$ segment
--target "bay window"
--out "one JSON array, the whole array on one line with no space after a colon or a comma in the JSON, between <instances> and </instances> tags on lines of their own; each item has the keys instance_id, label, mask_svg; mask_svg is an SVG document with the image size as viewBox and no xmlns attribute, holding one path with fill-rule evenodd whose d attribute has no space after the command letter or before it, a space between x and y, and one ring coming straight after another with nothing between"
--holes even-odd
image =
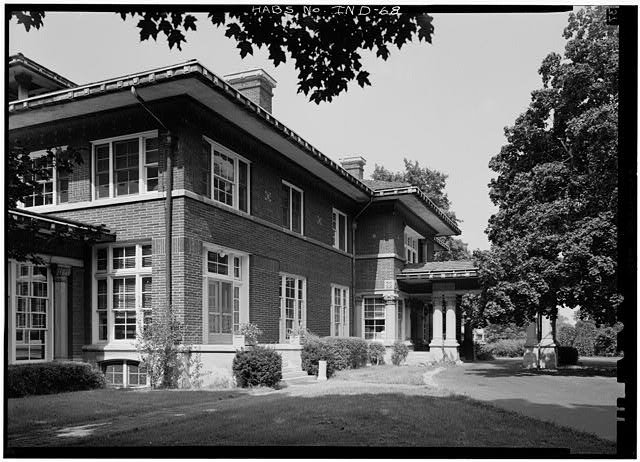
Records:
<instances>
[{"instance_id":1,"label":"bay window","mask_svg":"<svg viewBox=\"0 0 640 462\"><path fill-rule=\"evenodd\" d=\"M93 199L100 199L132 195L147 192L158 191L158 185L159 171L158 167L159 153L158 132L155 130L142 133L95 141L92 142L93 154L93 168L92 172L93 190Z\"/></svg>"},{"instance_id":2,"label":"bay window","mask_svg":"<svg viewBox=\"0 0 640 462\"><path fill-rule=\"evenodd\" d=\"M331 322L330 335L333 336L349 337L349 290L347 287L332 285L331 288L332 293L331 314Z\"/></svg>"},{"instance_id":3,"label":"bay window","mask_svg":"<svg viewBox=\"0 0 640 462\"><path fill-rule=\"evenodd\" d=\"M280 298L281 314L280 323L281 329L280 335L282 343L293 336L296 331L306 327L306 279L302 277L288 274L281 274L279 294Z\"/></svg>"},{"instance_id":4,"label":"bay window","mask_svg":"<svg viewBox=\"0 0 640 462\"><path fill-rule=\"evenodd\" d=\"M364 338L368 340L385 340L385 300L381 297L364 297L363 300L364 308L363 312L364 316Z\"/></svg>"},{"instance_id":5,"label":"bay window","mask_svg":"<svg viewBox=\"0 0 640 462\"><path fill-rule=\"evenodd\" d=\"M145 326L150 325L152 320L152 289L151 244L128 244L98 247L95 251L94 277L95 281L94 300L95 311L94 322L94 342L103 342L127 340L132 342Z\"/></svg>"},{"instance_id":6,"label":"bay window","mask_svg":"<svg viewBox=\"0 0 640 462\"><path fill-rule=\"evenodd\" d=\"M333 209L332 216L333 240L333 246L337 248L346 252L347 250L347 218L345 214L341 212L336 209Z\"/></svg>"},{"instance_id":7,"label":"bay window","mask_svg":"<svg viewBox=\"0 0 640 462\"><path fill-rule=\"evenodd\" d=\"M250 208L249 204L250 198L250 162L230 150L204 136L204 145L205 152L209 149L209 159L207 163L208 170L206 174L207 178L203 182L207 189L206 196L211 198L215 201L249 214ZM211 176L211 181L207 180Z\"/></svg>"},{"instance_id":8,"label":"bay window","mask_svg":"<svg viewBox=\"0 0 640 462\"><path fill-rule=\"evenodd\" d=\"M304 208L303 201L303 191L299 188L283 180L282 183L281 195L282 211L282 223L285 228L300 234L304 234L303 225Z\"/></svg>"},{"instance_id":9,"label":"bay window","mask_svg":"<svg viewBox=\"0 0 640 462\"><path fill-rule=\"evenodd\" d=\"M214 344L231 344L233 340L233 334L237 334L241 323L248 323L248 255L229 249L224 249L217 247L205 246L204 261L204 335L205 343Z\"/></svg>"}]
</instances>

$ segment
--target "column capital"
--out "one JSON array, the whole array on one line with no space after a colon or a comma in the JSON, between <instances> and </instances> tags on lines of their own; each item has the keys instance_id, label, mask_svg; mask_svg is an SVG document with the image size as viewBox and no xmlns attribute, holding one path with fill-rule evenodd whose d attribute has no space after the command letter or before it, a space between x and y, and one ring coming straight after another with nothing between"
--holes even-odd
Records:
<instances>
[{"instance_id":1,"label":"column capital","mask_svg":"<svg viewBox=\"0 0 640 462\"><path fill-rule=\"evenodd\" d=\"M52 269L54 280L56 282L66 282L71 274L71 266L58 264Z\"/></svg>"},{"instance_id":2,"label":"column capital","mask_svg":"<svg viewBox=\"0 0 640 462\"><path fill-rule=\"evenodd\" d=\"M389 294L383 296L384 299L387 304L394 303L398 300L399 296L396 294Z\"/></svg>"}]
</instances>

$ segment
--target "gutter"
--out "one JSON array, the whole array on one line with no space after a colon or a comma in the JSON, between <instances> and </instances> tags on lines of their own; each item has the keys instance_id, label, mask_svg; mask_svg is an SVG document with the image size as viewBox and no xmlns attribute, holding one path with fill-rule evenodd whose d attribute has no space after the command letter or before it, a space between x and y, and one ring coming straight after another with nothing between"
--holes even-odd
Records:
<instances>
[{"instance_id":1,"label":"gutter","mask_svg":"<svg viewBox=\"0 0 640 462\"><path fill-rule=\"evenodd\" d=\"M351 256L352 276L352 286L353 288L351 296L352 309L354 316L350 316L351 323L355 323L355 303L356 271L355 267L356 255L356 238L357 220L372 203L373 201L373 195L367 204L356 214L352 220L352 252ZM365 335L362 332L361 335Z\"/></svg>"},{"instance_id":2,"label":"gutter","mask_svg":"<svg viewBox=\"0 0 640 462\"><path fill-rule=\"evenodd\" d=\"M134 86L131 86L131 92L138 102L143 108L156 122L163 130L164 144L167 148L166 154L165 183L166 196L165 201L165 277L165 286L167 306L170 314L172 307L172 273L171 269L172 257L172 210L173 168L172 163L173 149L175 138L165 124L149 109L144 100L137 92Z\"/></svg>"}]
</instances>

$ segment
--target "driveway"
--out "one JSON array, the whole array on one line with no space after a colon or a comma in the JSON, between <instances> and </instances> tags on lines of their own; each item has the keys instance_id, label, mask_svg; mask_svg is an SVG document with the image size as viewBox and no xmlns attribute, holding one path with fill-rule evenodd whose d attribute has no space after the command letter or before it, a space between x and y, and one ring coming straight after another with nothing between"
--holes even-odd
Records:
<instances>
[{"instance_id":1,"label":"driveway","mask_svg":"<svg viewBox=\"0 0 640 462\"><path fill-rule=\"evenodd\" d=\"M465 363L460 367L446 369L436 375L433 379L436 385L453 393L465 395L478 400L485 401L502 408L513 411L545 421L551 421L561 425L597 435L604 439L616 441L616 399L624 395L624 384L617 383L615 376L610 376L615 368L615 362L610 359L597 363L598 370L577 370L567 369L556 371L528 371L521 368L521 360L513 358L483 362ZM584 366L595 367L585 362Z\"/></svg>"}]
</instances>

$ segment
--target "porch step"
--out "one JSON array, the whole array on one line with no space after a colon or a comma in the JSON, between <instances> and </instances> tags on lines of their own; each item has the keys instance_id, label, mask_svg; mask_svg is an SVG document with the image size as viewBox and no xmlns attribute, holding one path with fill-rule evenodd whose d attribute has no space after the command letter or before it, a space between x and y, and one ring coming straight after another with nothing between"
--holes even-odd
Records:
<instances>
[{"instance_id":1,"label":"porch step","mask_svg":"<svg viewBox=\"0 0 640 462\"><path fill-rule=\"evenodd\" d=\"M299 367L291 366L287 366L282 369L282 380L286 382L297 382L295 383L305 382L310 380L315 382L316 378L315 376L308 375L306 371L301 370Z\"/></svg>"}]
</instances>

